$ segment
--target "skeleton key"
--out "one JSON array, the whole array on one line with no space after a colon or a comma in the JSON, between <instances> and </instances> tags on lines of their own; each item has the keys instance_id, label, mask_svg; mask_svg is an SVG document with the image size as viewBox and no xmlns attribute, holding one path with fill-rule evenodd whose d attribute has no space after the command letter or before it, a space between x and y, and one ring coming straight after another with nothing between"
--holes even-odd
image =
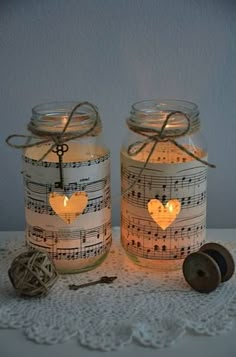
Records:
<instances>
[{"instance_id":1,"label":"skeleton key","mask_svg":"<svg viewBox=\"0 0 236 357\"><path fill-rule=\"evenodd\" d=\"M98 284L110 284L118 277L114 276L114 277L103 276L98 280L91 282L90 282L83 284L78 285L74 284L70 284L69 287L70 290L77 290L81 288Z\"/></svg>"},{"instance_id":2,"label":"skeleton key","mask_svg":"<svg viewBox=\"0 0 236 357\"><path fill-rule=\"evenodd\" d=\"M62 158L64 154L64 153L68 151L68 145L66 144L60 144L56 146L56 149L52 150L52 151L58 155L59 161L60 178L60 188L63 188L64 182L63 175L62 162Z\"/></svg>"}]
</instances>

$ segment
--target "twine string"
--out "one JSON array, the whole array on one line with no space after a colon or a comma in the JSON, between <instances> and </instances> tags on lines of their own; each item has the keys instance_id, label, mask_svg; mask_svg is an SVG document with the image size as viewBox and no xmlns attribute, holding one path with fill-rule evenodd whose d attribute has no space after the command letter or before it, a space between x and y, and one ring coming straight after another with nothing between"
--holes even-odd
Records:
<instances>
[{"instance_id":1,"label":"twine string","mask_svg":"<svg viewBox=\"0 0 236 357\"><path fill-rule=\"evenodd\" d=\"M58 133L54 131L43 131L36 127L32 121L28 125L28 129L31 133L36 135L22 135L14 134L7 137L6 142L9 146L22 149L27 148L33 147L51 142L53 142L49 149L45 152L39 160L39 162L45 159L50 152L55 152L54 148L56 148L60 145L62 145L71 140L77 139L88 135L93 132L96 126L100 124L99 114L95 106L89 102L81 102L74 106L62 131ZM73 134L66 132L76 111L80 106L87 106L91 107L96 114L94 118L92 116L92 123L90 127L86 130L74 130ZM62 156L58 156L59 160L60 182L60 187L63 188L63 177ZM14 144L10 142L14 138L26 138L25 144ZM38 139L38 137L46 137L46 139L39 140L33 143L30 143L32 139Z\"/></svg>"},{"instance_id":2,"label":"twine string","mask_svg":"<svg viewBox=\"0 0 236 357\"><path fill-rule=\"evenodd\" d=\"M30 135L12 134L6 138L6 143L13 148L22 149L33 147L51 142L53 142L49 149L38 161L42 161L57 145L65 143L72 140L86 136L93 132L96 126L100 124L100 118L97 109L94 105L89 102L85 101L79 103L73 108L63 129L61 132L45 131L40 130L31 123L30 122L28 126L28 130L34 135ZM90 127L85 131L81 130L74 130L73 134L67 133L67 129L77 109L83 106L88 106L92 108L96 115L92 118L92 123ZM17 138L25 138L26 140L25 144L16 144L11 142L11 140ZM40 136L45 138L33 143L29 143L34 139L39 139Z\"/></svg>"},{"instance_id":3,"label":"twine string","mask_svg":"<svg viewBox=\"0 0 236 357\"><path fill-rule=\"evenodd\" d=\"M16 292L20 295L31 297L36 296L42 296L47 294L58 278L58 274L56 270L53 262L47 253L39 250L32 249L32 250L22 253L15 258L12 263L8 271L8 275L13 286L16 290Z\"/></svg>"},{"instance_id":4,"label":"twine string","mask_svg":"<svg viewBox=\"0 0 236 357\"><path fill-rule=\"evenodd\" d=\"M159 142L170 142L191 157L200 162L214 169L216 166L200 158L184 146L178 143L175 139L181 137L188 135L191 129L191 125L189 117L184 113L180 111L173 111L168 114L165 119L161 128L161 129L156 128L152 128L139 124L134 124L128 120L128 125L130 129L134 132L138 134L146 137L147 138L141 141L137 141L128 146L127 152L130 157L135 156L144 150L148 144L153 144L144 163L137 176L127 189L122 192L122 196L132 189L139 179L146 168ZM168 124L171 117L177 114L181 114L185 119L187 124L186 127L183 131L170 136L165 134L165 130Z\"/></svg>"}]
</instances>

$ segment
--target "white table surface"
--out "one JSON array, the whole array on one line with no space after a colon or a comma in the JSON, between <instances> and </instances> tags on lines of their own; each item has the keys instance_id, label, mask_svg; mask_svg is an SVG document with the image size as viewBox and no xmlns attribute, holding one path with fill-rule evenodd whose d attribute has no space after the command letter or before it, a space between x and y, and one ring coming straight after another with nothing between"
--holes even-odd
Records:
<instances>
[{"instance_id":1,"label":"white table surface","mask_svg":"<svg viewBox=\"0 0 236 357\"><path fill-rule=\"evenodd\" d=\"M68 341L67 343L54 345L39 345L26 339L20 330L0 329L0 357L22 357L26 356L39 357L76 357L93 357L105 355L110 357L123 357L127 356L132 357L153 357L151 356L160 357L205 357L236 357L236 320L235 318L234 328L227 335L214 337L194 335L187 335L171 347L163 349L155 349L143 347L134 343L125 347L119 351L105 352L94 351L81 347L75 338ZM236 241L236 229L207 229L207 241ZM23 232L0 232L0 237L1 241L16 236L23 235Z\"/></svg>"}]
</instances>

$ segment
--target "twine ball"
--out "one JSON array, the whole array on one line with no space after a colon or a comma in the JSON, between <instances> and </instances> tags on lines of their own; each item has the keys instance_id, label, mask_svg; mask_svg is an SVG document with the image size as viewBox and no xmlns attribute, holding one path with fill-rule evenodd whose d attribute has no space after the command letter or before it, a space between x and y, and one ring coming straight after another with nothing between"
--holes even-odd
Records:
<instances>
[{"instance_id":1,"label":"twine ball","mask_svg":"<svg viewBox=\"0 0 236 357\"><path fill-rule=\"evenodd\" d=\"M19 295L31 297L38 296L45 296L57 280L58 274L55 268L54 264L50 258L47 253L35 249L19 254L12 262L10 269L7 271L11 282L16 291Z\"/></svg>"}]
</instances>

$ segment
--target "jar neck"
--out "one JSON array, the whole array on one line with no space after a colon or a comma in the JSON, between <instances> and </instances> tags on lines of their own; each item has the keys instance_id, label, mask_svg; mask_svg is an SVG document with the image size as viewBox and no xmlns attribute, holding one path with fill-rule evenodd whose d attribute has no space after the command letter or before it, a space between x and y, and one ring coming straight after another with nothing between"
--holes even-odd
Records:
<instances>
[{"instance_id":1,"label":"jar neck","mask_svg":"<svg viewBox=\"0 0 236 357\"><path fill-rule=\"evenodd\" d=\"M68 121L73 109L79 104L75 102L53 102L37 105L32 110L32 116L30 122L28 126L29 130L39 136L56 135L60 135L63 131ZM98 113L95 107L89 106L85 104L80 106L75 110L68 126L63 136L72 136L80 131L81 135L85 134L93 125L96 118L97 120L93 130L89 134L89 136L96 136L101 132L102 128L101 121Z\"/></svg>"},{"instance_id":2,"label":"jar neck","mask_svg":"<svg viewBox=\"0 0 236 357\"><path fill-rule=\"evenodd\" d=\"M165 100L161 101L151 100L135 103L132 107L131 112L131 116L127 119L127 123L130 129L142 135L147 136L151 133L155 134L161 133L163 128L163 137L167 138L170 137L176 137L188 135L195 133L200 130L200 121L198 108L196 104L190 102L175 100Z\"/></svg>"}]
</instances>

